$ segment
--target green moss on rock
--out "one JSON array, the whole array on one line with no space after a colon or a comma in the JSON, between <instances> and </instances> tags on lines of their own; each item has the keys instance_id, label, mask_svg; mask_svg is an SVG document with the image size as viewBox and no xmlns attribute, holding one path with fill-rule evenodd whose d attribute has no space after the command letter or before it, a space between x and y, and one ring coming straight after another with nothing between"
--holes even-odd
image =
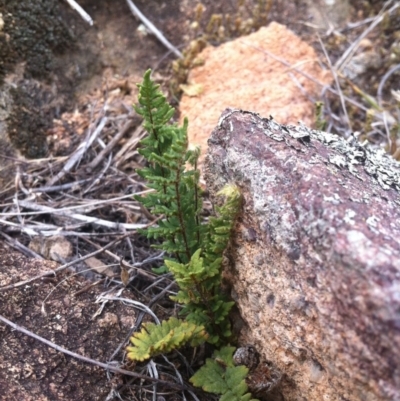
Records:
<instances>
[{"instance_id":1,"label":"green moss on rock","mask_svg":"<svg viewBox=\"0 0 400 401\"><path fill-rule=\"evenodd\" d=\"M20 61L26 61L25 78L34 78L45 79L53 67L53 55L63 53L73 42L73 35L62 20L59 0L0 0L0 12L4 24L0 34L0 85L7 72L11 71L15 64Z\"/></svg>"}]
</instances>

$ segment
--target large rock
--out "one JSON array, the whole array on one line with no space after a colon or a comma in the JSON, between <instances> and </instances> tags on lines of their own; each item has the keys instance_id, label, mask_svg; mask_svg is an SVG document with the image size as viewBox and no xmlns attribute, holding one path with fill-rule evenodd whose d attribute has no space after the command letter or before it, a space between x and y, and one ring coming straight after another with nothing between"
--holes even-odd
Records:
<instances>
[{"instance_id":1,"label":"large rock","mask_svg":"<svg viewBox=\"0 0 400 401\"><path fill-rule=\"evenodd\" d=\"M360 145L355 139L347 141L334 135L310 130L303 126L283 126L250 112L227 110L209 139L209 152L205 167L205 178L212 196L227 182L236 183L241 189L244 199L243 211L237 225L232 247L227 254L233 264L226 274L244 322L240 336L242 343L254 344L265 360L283 374L278 388L284 401L327 400L368 401L400 400L400 165L385 154Z\"/></svg>"},{"instance_id":2,"label":"large rock","mask_svg":"<svg viewBox=\"0 0 400 401\"><path fill-rule=\"evenodd\" d=\"M204 64L192 69L188 78L189 84L200 86L201 90L196 96L183 95L180 104L181 116L189 118L189 128L188 133L190 142L201 146L204 154L206 150L206 143L210 133L215 126L222 111L227 107L239 108L256 111L266 115L272 114L283 123L296 123L300 120L309 125L313 124L315 117L313 98L318 98L324 85L331 83L331 73L323 69L313 48L283 25L273 22L268 27L264 27L254 33L225 43L218 47L208 46L197 57ZM307 75L313 77L320 85L307 78Z\"/></svg>"}]
</instances>

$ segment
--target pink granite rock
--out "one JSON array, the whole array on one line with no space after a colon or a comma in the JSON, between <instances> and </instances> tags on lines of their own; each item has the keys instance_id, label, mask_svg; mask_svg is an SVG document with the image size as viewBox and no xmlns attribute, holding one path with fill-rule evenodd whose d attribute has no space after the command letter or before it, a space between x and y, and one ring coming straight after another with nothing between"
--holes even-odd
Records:
<instances>
[{"instance_id":1,"label":"pink granite rock","mask_svg":"<svg viewBox=\"0 0 400 401\"><path fill-rule=\"evenodd\" d=\"M227 257L232 262L226 273L244 323L240 335L242 343L254 345L267 363L280 373L280 383L275 383L275 391L286 401L314 400L385 401L400 401L400 164L389 156L360 145L355 139L347 141L335 135L311 130L304 126L284 126L250 112L227 110L211 135L204 173L212 197L226 183L235 183L243 193L244 205Z\"/></svg>"},{"instance_id":2,"label":"pink granite rock","mask_svg":"<svg viewBox=\"0 0 400 401\"><path fill-rule=\"evenodd\" d=\"M323 86L331 81L330 72L323 70L313 49L283 25L273 22L269 26L249 35L215 47L209 46L197 57L204 61L204 65L194 68L188 78L189 83L199 85L203 91L197 96L191 97L183 94L180 104L181 115L189 117L189 139L191 143L200 144L204 154L207 146L206 142L222 111L227 107L241 108L258 112L264 115L271 115L283 123L295 123L301 121L310 126L314 121L314 106L310 98L318 98ZM296 71L296 68L323 84L318 85ZM279 62L276 57L288 63Z\"/></svg>"}]
</instances>

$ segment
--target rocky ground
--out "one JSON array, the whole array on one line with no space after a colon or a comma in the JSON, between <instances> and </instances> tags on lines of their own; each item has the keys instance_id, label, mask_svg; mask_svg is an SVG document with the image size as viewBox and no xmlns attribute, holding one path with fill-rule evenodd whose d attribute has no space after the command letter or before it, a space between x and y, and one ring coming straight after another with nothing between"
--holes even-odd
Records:
<instances>
[{"instance_id":1,"label":"rocky ground","mask_svg":"<svg viewBox=\"0 0 400 401\"><path fill-rule=\"evenodd\" d=\"M237 0L203 1L201 6L195 0L135 1L136 5L185 57L181 62L134 18L125 0L80 0L80 4L94 20L92 27L63 1L0 0L0 152L3 156L0 171L1 235L0 315L32 332L76 353L130 370L134 367L124 365L123 346L131 329L138 323L139 312L119 301L109 301L98 316L94 316L100 305L94 300L110 291L115 297L133 299L150 306L159 317L172 313L174 307L163 289L171 283L167 276L160 284L151 270L160 260L147 241L137 234L135 227L149 222L152 218L130 199L130 195L144 188L134 170L143 163L136 150L137 142L145 134L131 108L137 97L136 85L147 68L152 68L156 79L181 114L189 116L197 130L190 133L204 148L209 128L199 137L198 131L217 122L201 120L199 114L216 119L224 107L232 106L233 93L242 87L255 88L262 81L267 84L251 105L251 88L237 98L247 99L248 107L258 112L257 105L272 95L273 114L289 123L294 106L288 102L301 99L302 111L294 117L313 125L313 103L322 98L326 108L320 118L328 130L347 136L352 131L358 131L359 138L382 146L397 157L399 105L398 66L400 58L400 11L395 2L341 2L342 6L324 13L313 2ZM104 370L55 350L0 323L0 400L73 400L152 399L154 387L149 382L139 388L140 380L120 374L106 374ZM40 233L45 236L66 235L74 252L56 260L65 263L100 249L116 239L116 244L98 256L102 267L111 266L108 275L96 266L91 277L62 272L55 277L49 275L17 288L6 289L11 285L56 268L56 263L27 257L50 257L50 252L28 249L31 239ZM240 52L240 46L231 44L275 21L275 34L289 30L290 40L307 49L297 61L283 38L272 52L289 61L291 65L257 56L258 50L237 58L235 73L223 70L230 62L226 52ZM330 70L321 42L339 76L318 77L338 94L325 90L299 75L296 68L313 63L308 72ZM99 140L82 155L72 170L62 173L66 162L103 122L104 127ZM198 360L186 354L184 359L172 359L186 380L191 375L186 365L195 366ZM182 392L158 384L158 400L182 399ZM123 286L119 257L127 261L131 278L128 286ZM160 376L164 381L176 374L170 367L160 366ZM84 219L77 222L73 216L54 210L71 207ZM88 221L90 217L113 222L115 226L99 226ZM211 57L218 79L205 69L207 57ZM346 52L364 32L358 47L346 58ZM100 153L115 136L117 140L106 154ZM199 89L202 74L212 79ZM292 86L281 97L275 90L287 87ZM134 371L146 374L145 367L138 366ZM82 261L79 271L91 268ZM294 79L288 78L288 69L296 73ZM46 296L46 315L41 309ZM216 94L210 88L215 79ZM126 231L133 235L120 238ZM268 85L270 79L279 85Z\"/></svg>"}]
</instances>

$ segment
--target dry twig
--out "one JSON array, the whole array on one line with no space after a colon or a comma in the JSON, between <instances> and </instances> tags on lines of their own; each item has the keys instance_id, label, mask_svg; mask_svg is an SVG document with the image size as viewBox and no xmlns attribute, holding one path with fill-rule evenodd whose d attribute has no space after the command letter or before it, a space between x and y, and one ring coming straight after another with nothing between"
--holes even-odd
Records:
<instances>
[{"instance_id":1,"label":"dry twig","mask_svg":"<svg viewBox=\"0 0 400 401\"><path fill-rule=\"evenodd\" d=\"M77 149L71 156L67 162L62 170L54 177L49 181L47 185L51 186L62 179L65 175L67 173L74 167L76 163L78 163L81 158L96 138L98 137L108 121L107 117L103 117L94 132L89 135L88 139L82 142Z\"/></svg>"},{"instance_id":2,"label":"dry twig","mask_svg":"<svg viewBox=\"0 0 400 401\"><path fill-rule=\"evenodd\" d=\"M131 0L126 0L129 7L131 11L134 15L140 19L147 29L156 36L158 40L178 57L183 59L183 56L181 52L167 40L163 34L157 29L151 21L149 21Z\"/></svg>"},{"instance_id":3,"label":"dry twig","mask_svg":"<svg viewBox=\"0 0 400 401\"><path fill-rule=\"evenodd\" d=\"M76 11L77 11L82 18L88 23L92 26L93 25L93 21L89 14L74 0L66 0L71 7Z\"/></svg>"},{"instance_id":4,"label":"dry twig","mask_svg":"<svg viewBox=\"0 0 400 401\"><path fill-rule=\"evenodd\" d=\"M391 14L400 6L400 2L396 2L388 11L387 9L392 2L393 4L393 0L389 0L383 5L382 9L378 15L373 19L371 24L349 47L335 64L335 68L337 72L342 71L346 65L351 59L357 50L361 42L377 25L383 21L386 14Z\"/></svg>"},{"instance_id":5,"label":"dry twig","mask_svg":"<svg viewBox=\"0 0 400 401\"><path fill-rule=\"evenodd\" d=\"M351 123L350 119L348 115L343 94L340 85L337 72L336 72L335 68L333 68L331 61L324 45L319 35L318 34L318 39L327 61L333 77L336 85L337 93L338 93L341 104L350 132L352 132Z\"/></svg>"}]
</instances>

